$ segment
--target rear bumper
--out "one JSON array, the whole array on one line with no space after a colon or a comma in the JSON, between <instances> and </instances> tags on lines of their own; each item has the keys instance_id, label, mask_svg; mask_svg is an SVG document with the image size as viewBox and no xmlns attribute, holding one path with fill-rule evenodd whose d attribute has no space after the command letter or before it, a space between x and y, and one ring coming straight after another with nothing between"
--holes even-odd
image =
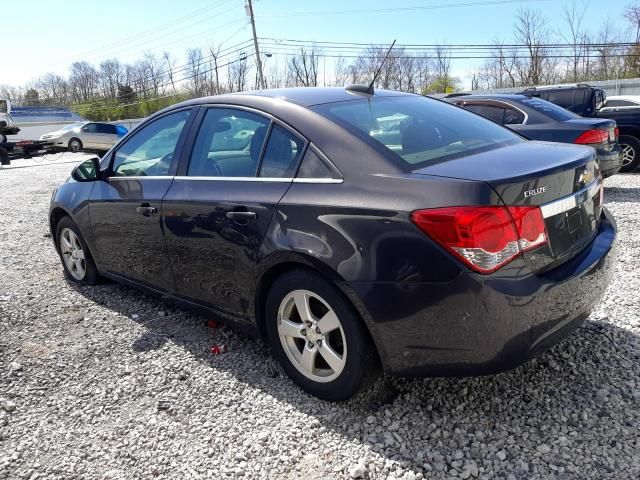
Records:
<instances>
[{"instance_id":1,"label":"rear bumper","mask_svg":"<svg viewBox=\"0 0 640 480\"><path fill-rule=\"evenodd\" d=\"M385 369L388 373L405 376L460 376L489 374L510 369L537 355L558 342L584 321L603 295L610 281L615 253L616 226L613 217L604 209L598 233L593 242L582 252L564 264L541 275L506 274L486 276L464 273L446 284L426 283L413 284L353 282L348 285L360 299L374 323L369 327L380 352Z\"/></svg>"},{"instance_id":2,"label":"rear bumper","mask_svg":"<svg viewBox=\"0 0 640 480\"><path fill-rule=\"evenodd\" d=\"M601 172L605 178L613 175L619 172L619 171L622 166L622 150L618 144L612 151L605 151L597 148L597 156Z\"/></svg>"}]
</instances>

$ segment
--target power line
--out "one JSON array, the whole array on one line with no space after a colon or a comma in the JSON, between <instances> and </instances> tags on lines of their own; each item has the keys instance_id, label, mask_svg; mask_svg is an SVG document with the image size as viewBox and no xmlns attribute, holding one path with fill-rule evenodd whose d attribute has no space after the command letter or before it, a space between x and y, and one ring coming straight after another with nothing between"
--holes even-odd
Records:
<instances>
[{"instance_id":1,"label":"power line","mask_svg":"<svg viewBox=\"0 0 640 480\"><path fill-rule=\"evenodd\" d=\"M58 61L47 66L59 65L63 63L68 63L72 59L77 58L75 59L85 58L89 54L110 50L114 47L124 45L138 39L142 39L143 41L147 41L149 36L164 30L169 29L201 14L207 11L219 7L227 2L224 0L218 2L200 9L161 25L120 40L94 49L88 50L72 56L64 57ZM180 28L184 28L182 25Z\"/></svg>"},{"instance_id":2,"label":"power line","mask_svg":"<svg viewBox=\"0 0 640 480\"><path fill-rule=\"evenodd\" d=\"M286 12L280 12L258 15L260 17L281 17L304 16L341 15L359 14L390 13L423 10L430 10L482 6L486 6L512 4L540 2L545 2L550 0L486 0L477 2L468 2L448 4L428 5L419 6L369 9L345 10L337 11L326 11Z\"/></svg>"}]
</instances>

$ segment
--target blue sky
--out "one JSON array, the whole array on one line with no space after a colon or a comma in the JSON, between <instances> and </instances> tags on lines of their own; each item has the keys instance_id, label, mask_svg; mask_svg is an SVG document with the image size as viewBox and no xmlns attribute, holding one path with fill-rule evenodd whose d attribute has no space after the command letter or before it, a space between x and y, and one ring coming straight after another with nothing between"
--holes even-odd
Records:
<instances>
[{"instance_id":1,"label":"blue sky","mask_svg":"<svg viewBox=\"0 0 640 480\"><path fill-rule=\"evenodd\" d=\"M49 71L66 74L70 63L78 59L95 63L113 55L124 61L133 61L147 51L159 54L166 50L178 58L177 64L183 64L186 48L204 46L212 42L228 47L251 37L251 30L247 23L243 0L143 0L75 1L53 2L45 0L22 0L4 8L9 21L3 22L3 43L8 41L12 49L3 48L3 57L9 59L11 67L0 70L0 84L22 84ZM554 32L563 29L562 7L573 2L557 0L530 0L498 5L454 6L450 4L479 3L483 0L397 0L393 1L357 0L348 1L326 0L319 2L284 0L257 0L254 6L258 35L264 37L287 38L321 41L345 41L381 44L396 39L400 43L489 43L496 37L510 41L514 17L518 9L524 6L542 10ZM605 18L609 17L623 30L628 27L621 13L630 0L575 1L575 4L586 10L584 21L586 29L597 30ZM460 60L453 63L453 71L467 84L466 76L473 69L474 61ZM307 15L311 12L341 12L373 9L399 9L388 11ZM448 8L414 9L410 7L443 6ZM270 62L285 62L276 55ZM29 22L18 21L20 18L34 18Z\"/></svg>"}]
</instances>

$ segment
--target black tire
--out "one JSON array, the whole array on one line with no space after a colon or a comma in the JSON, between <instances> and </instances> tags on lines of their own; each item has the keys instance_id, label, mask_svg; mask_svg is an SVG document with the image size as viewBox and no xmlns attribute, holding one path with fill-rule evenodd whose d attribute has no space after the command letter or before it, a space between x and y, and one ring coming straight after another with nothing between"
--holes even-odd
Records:
<instances>
[{"instance_id":1,"label":"black tire","mask_svg":"<svg viewBox=\"0 0 640 480\"><path fill-rule=\"evenodd\" d=\"M3 165L10 165L10 161L8 152L3 148L0 148L0 164Z\"/></svg>"},{"instance_id":2,"label":"black tire","mask_svg":"<svg viewBox=\"0 0 640 480\"><path fill-rule=\"evenodd\" d=\"M69 140L68 145L68 150L74 153L81 151L83 147L82 141L79 139L75 137L74 137Z\"/></svg>"},{"instance_id":3,"label":"black tire","mask_svg":"<svg viewBox=\"0 0 640 480\"><path fill-rule=\"evenodd\" d=\"M633 157L630 161L622 166L620 170L621 173L625 173L634 171L640 164L640 141L635 137L627 135L621 135L619 138L619 143L623 150L623 155L626 150L631 149Z\"/></svg>"},{"instance_id":4,"label":"black tire","mask_svg":"<svg viewBox=\"0 0 640 480\"><path fill-rule=\"evenodd\" d=\"M4 133L0 133L0 144L6 143L7 141L7 137Z\"/></svg>"},{"instance_id":5,"label":"black tire","mask_svg":"<svg viewBox=\"0 0 640 480\"><path fill-rule=\"evenodd\" d=\"M289 377L306 392L322 399L332 401L341 401L349 399L371 384L379 372L379 363L375 348L362 320L342 293L329 281L309 270L300 269L288 272L276 278L267 296L265 308L265 318L268 340L274 356L279 362ZM335 379L327 382L315 381L301 373L289 358L278 333L278 313L281 303L290 293L297 290L306 290L321 297L336 314L343 329L347 353L343 369ZM303 346L306 340L302 340Z\"/></svg>"},{"instance_id":6,"label":"black tire","mask_svg":"<svg viewBox=\"0 0 640 480\"><path fill-rule=\"evenodd\" d=\"M98 283L100 277L96 266L94 262L90 251L77 225L72 221L70 217L64 216L58 223L56 230L56 242L66 278L75 283L81 285L93 285ZM61 235L65 229L71 229L79 241L84 253L84 259L85 273L82 278L77 278L69 269L63 257L63 252Z\"/></svg>"}]
</instances>

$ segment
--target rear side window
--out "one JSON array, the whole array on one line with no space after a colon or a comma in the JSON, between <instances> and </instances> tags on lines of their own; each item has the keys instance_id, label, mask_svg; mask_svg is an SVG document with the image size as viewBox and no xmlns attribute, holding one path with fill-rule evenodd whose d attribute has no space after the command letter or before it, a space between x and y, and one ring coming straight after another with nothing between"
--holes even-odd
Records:
<instances>
[{"instance_id":1,"label":"rear side window","mask_svg":"<svg viewBox=\"0 0 640 480\"><path fill-rule=\"evenodd\" d=\"M483 104L472 104L470 105L465 105L465 108L469 110L493 121L497 123L503 123L504 108L499 107L491 105Z\"/></svg>"},{"instance_id":2,"label":"rear side window","mask_svg":"<svg viewBox=\"0 0 640 480\"><path fill-rule=\"evenodd\" d=\"M292 178L294 174L304 148L304 143L285 129L279 125L274 124L269 137L264 153L260 169L259 176L263 177L280 178Z\"/></svg>"},{"instance_id":3,"label":"rear side window","mask_svg":"<svg viewBox=\"0 0 640 480\"><path fill-rule=\"evenodd\" d=\"M419 96L374 97L319 105L314 110L339 124L376 148L382 147L399 166L407 171L443 161L522 142L524 140L511 131L467 111L444 102Z\"/></svg>"},{"instance_id":4,"label":"rear side window","mask_svg":"<svg viewBox=\"0 0 640 480\"><path fill-rule=\"evenodd\" d=\"M309 148L306 153L300 166L297 176L299 178L330 179L340 177L310 148Z\"/></svg>"},{"instance_id":5,"label":"rear side window","mask_svg":"<svg viewBox=\"0 0 640 480\"><path fill-rule=\"evenodd\" d=\"M553 103L537 98L528 98L518 101L521 103L556 121L565 121L581 117L572 112Z\"/></svg>"},{"instance_id":6,"label":"rear side window","mask_svg":"<svg viewBox=\"0 0 640 480\"><path fill-rule=\"evenodd\" d=\"M96 124L97 126L97 133L104 134L116 134L116 131L115 126L108 124Z\"/></svg>"}]
</instances>

